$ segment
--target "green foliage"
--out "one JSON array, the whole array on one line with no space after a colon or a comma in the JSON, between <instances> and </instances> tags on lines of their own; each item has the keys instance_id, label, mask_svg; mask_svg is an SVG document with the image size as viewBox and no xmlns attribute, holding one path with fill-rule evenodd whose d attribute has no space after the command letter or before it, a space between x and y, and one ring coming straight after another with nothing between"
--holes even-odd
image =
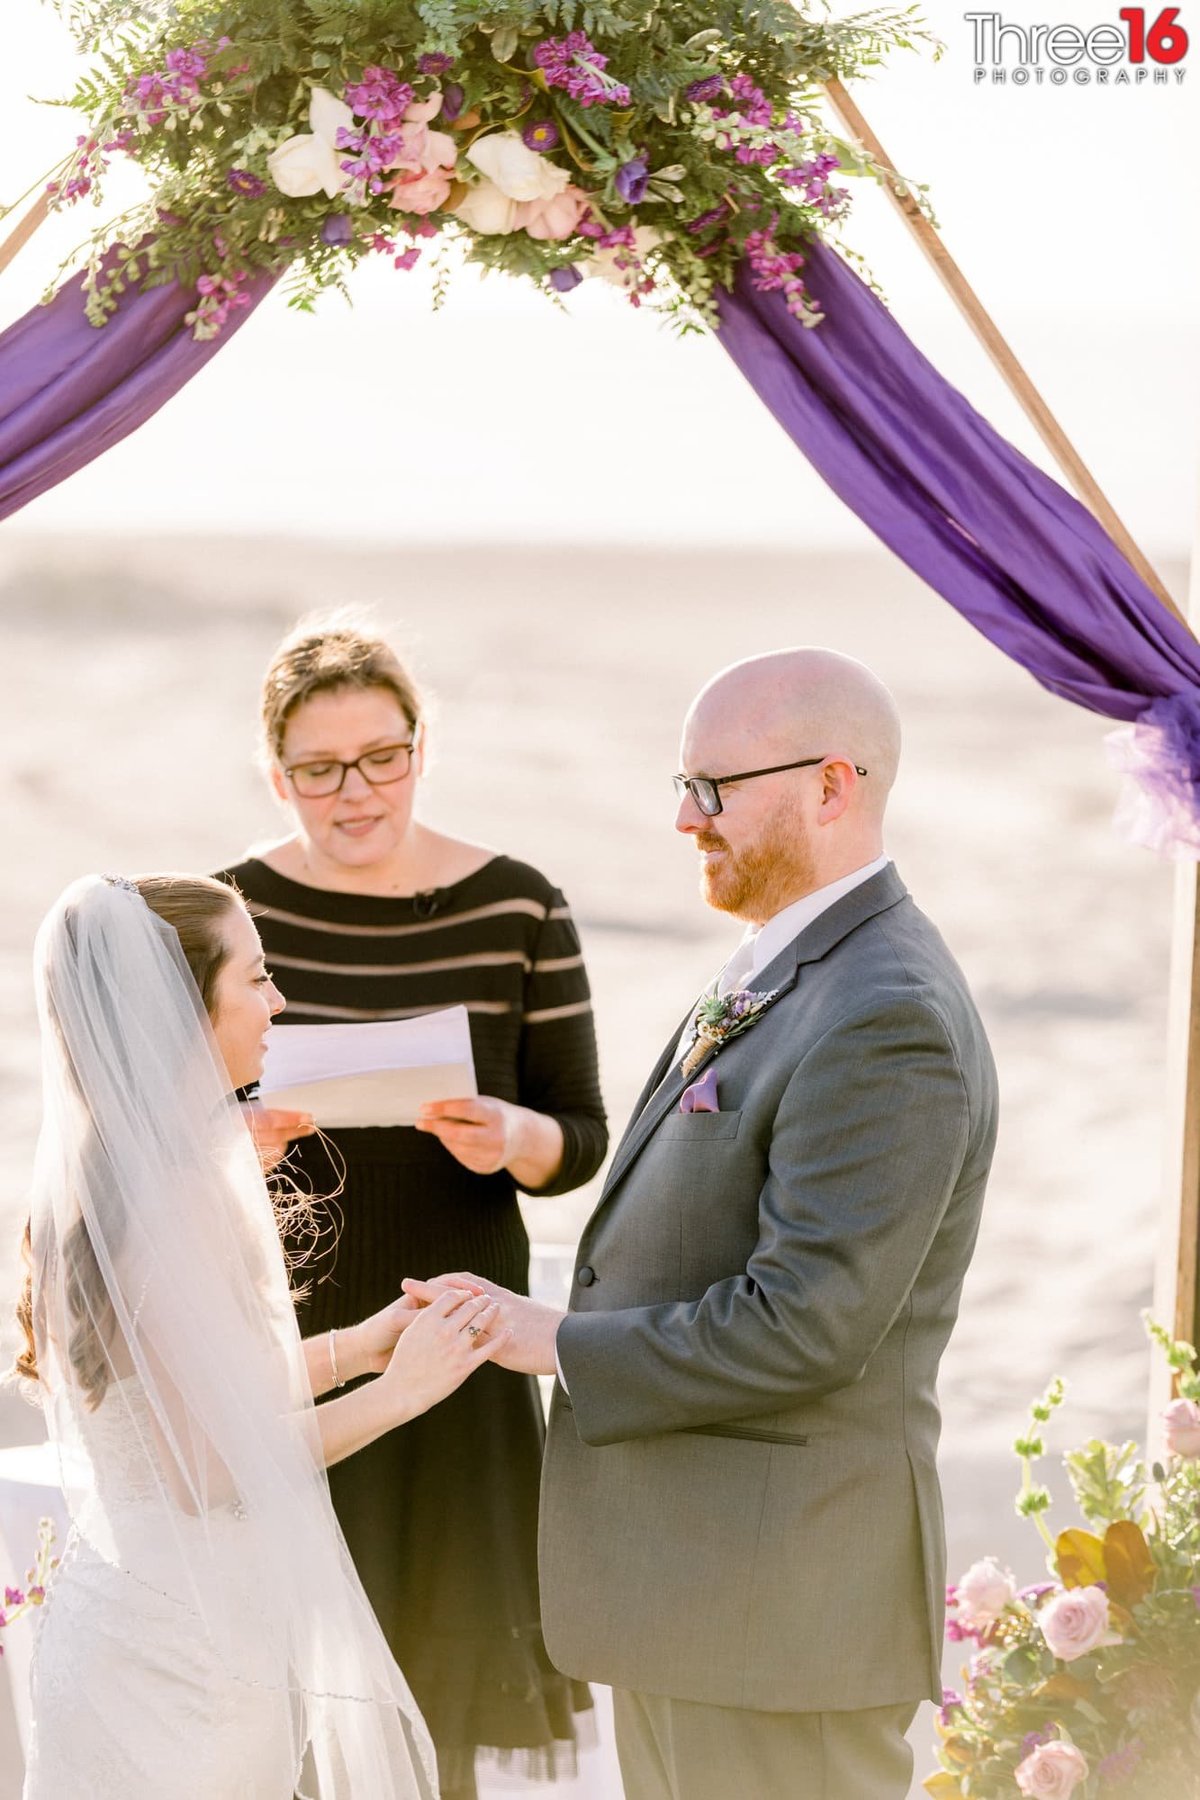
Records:
<instances>
[{"instance_id":1,"label":"green foliage","mask_svg":"<svg viewBox=\"0 0 1200 1800\"><path fill-rule=\"evenodd\" d=\"M961 1635L975 1639L962 1695L944 1710L939 1727L939 1772L925 1783L933 1800L1013 1800L1017 1769L1044 1744L1069 1746L1087 1768L1073 1787L1074 1800L1200 1800L1197 1724L1200 1710L1200 1460L1175 1456L1153 1469L1154 1491L1136 1445L1090 1440L1063 1459L1085 1527L1070 1527L1052 1538L1045 1521L1050 1493L1032 1479L1032 1463L1045 1454L1045 1431L1065 1394L1056 1381L1032 1407L1030 1427L1014 1444L1023 1469L1017 1510L1033 1519L1050 1549L1051 1591L1028 1589L983 1621L963 1612L956 1595L950 1605ZM1064 1662L1050 1650L1045 1612L1072 1592L1093 1607L1102 1593L1100 1627ZM1147 1329L1173 1369L1185 1399L1196 1378L1195 1351L1147 1320Z\"/></svg>"},{"instance_id":2,"label":"green foliage","mask_svg":"<svg viewBox=\"0 0 1200 1800\"><path fill-rule=\"evenodd\" d=\"M1147 1478L1136 1444L1128 1442L1118 1446L1093 1438L1085 1446L1068 1454L1065 1463L1077 1503L1084 1518L1093 1524L1108 1524L1120 1519L1140 1521Z\"/></svg>"},{"instance_id":3,"label":"green foliage","mask_svg":"<svg viewBox=\"0 0 1200 1800\"><path fill-rule=\"evenodd\" d=\"M821 318L799 272L805 243L836 231L850 200L828 172L808 175L822 156L850 174L884 178L865 153L830 134L818 103L822 81L873 72L891 51L933 44L912 7L875 6L839 19L789 0L174 0L169 9L127 0L57 0L94 62L71 96L94 141L68 161L57 204L87 192L99 200L110 155L133 154L151 180L153 200L131 223L136 242L154 233L159 250L152 269L103 254L117 242L111 229L95 238L86 276L94 317L107 317L125 284L167 271L220 289L196 310L196 333L210 336L255 274L287 272L289 302L306 311L330 287L345 293L346 275L363 254L396 254L402 267L427 250L421 218L400 213L403 153L349 179L341 195L281 193L268 160L281 145L306 132L313 88L341 96L371 66L383 66L424 100L437 89L419 65L430 52L450 58L464 105L435 128L455 139L454 181L432 215L440 245L485 267L524 276L552 294L551 277L575 265L618 279L634 304L653 304L683 331L715 322L717 291L750 255L758 283L777 286L803 323ZM478 135L519 131L540 120L559 133L548 162L566 175L588 209L568 238L474 227L455 212L480 177L466 155ZM536 47L580 31L605 61L604 80L630 91L628 100L582 99L538 66ZM166 80L169 54L195 51L203 68L191 87ZM367 146L344 148L345 159L363 156L392 128L357 116ZM635 200L617 180L620 170L643 161L649 182ZM351 219L347 242L325 242L332 215ZM441 299L455 257L439 254L435 297ZM706 101L687 97L697 82L717 84Z\"/></svg>"}]
</instances>

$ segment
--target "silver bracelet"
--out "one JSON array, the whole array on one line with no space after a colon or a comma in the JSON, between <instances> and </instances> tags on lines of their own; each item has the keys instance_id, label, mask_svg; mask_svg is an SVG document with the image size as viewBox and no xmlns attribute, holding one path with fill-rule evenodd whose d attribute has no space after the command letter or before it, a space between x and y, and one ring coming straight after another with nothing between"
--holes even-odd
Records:
<instances>
[{"instance_id":1,"label":"silver bracelet","mask_svg":"<svg viewBox=\"0 0 1200 1800\"><path fill-rule=\"evenodd\" d=\"M336 1328L331 1328L328 1337L328 1350L330 1366L333 1379L333 1385L339 1389L344 1387L345 1383L339 1375L335 1346L335 1336Z\"/></svg>"}]
</instances>

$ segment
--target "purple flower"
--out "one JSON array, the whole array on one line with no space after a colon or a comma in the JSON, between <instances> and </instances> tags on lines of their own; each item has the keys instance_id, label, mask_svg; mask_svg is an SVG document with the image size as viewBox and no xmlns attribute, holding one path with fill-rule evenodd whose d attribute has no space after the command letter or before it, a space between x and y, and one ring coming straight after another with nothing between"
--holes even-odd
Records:
<instances>
[{"instance_id":1,"label":"purple flower","mask_svg":"<svg viewBox=\"0 0 1200 1800\"><path fill-rule=\"evenodd\" d=\"M394 258L394 267L399 270L410 270L420 259L422 252L417 246L412 246Z\"/></svg>"},{"instance_id":2,"label":"purple flower","mask_svg":"<svg viewBox=\"0 0 1200 1800\"><path fill-rule=\"evenodd\" d=\"M418 68L422 73L433 76L438 76L448 71L454 64L454 57L446 53L438 52L423 54L418 61Z\"/></svg>"},{"instance_id":3,"label":"purple flower","mask_svg":"<svg viewBox=\"0 0 1200 1800\"><path fill-rule=\"evenodd\" d=\"M1046 1727L1039 1731L1032 1731L1026 1734L1022 1740L1018 1754L1018 1762L1024 1761L1037 1748L1056 1739L1057 1735L1056 1727Z\"/></svg>"},{"instance_id":4,"label":"purple flower","mask_svg":"<svg viewBox=\"0 0 1200 1800\"><path fill-rule=\"evenodd\" d=\"M726 81L722 75L711 75L693 82L685 91L684 99L694 103L707 103L726 93Z\"/></svg>"},{"instance_id":5,"label":"purple flower","mask_svg":"<svg viewBox=\"0 0 1200 1800\"><path fill-rule=\"evenodd\" d=\"M582 282L583 276L577 267L572 264L553 269L549 276L550 286L560 293L566 293L571 291Z\"/></svg>"},{"instance_id":6,"label":"purple flower","mask_svg":"<svg viewBox=\"0 0 1200 1800\"><path fill-rule=\"evenodd\" d=\"M723 203L709 210L687 224L687 231L693 235L698 235L723 222L729 215L730 209L727 204Z\"/></svg>"},{"instance_id":7,"label":"purple flower","mask_svg":"<svg viewBox=\"0 0 1200 1800\"><path fill-rule=\"evenodd\" d=\"M446 84L442 91L441 119L449 125L462 114L465 100L465 91L458 83Z\"/></svg>"},{"instance_id":8,"label":"purple flower","mask_svg":"<svg viewBox=\"0 0 1200 1800\"><path fill-rule=\"evenodd\" d=\"M165 59L166 68L172 73L194 82L202 80L207 71L207 63L205 58L195 50L177 49L167 52Z\"/></svg>"},{"instance_id":9,"label":"purple flower","mask_svg":"<svg viewBox=\"0 0 1200 1800\"><path fill-rule=\"evenodd\" d=\"M344 99L356 116L391 123L398 122L413 99L413 89L408 83L402 82L394 71L378 65L369 65L364 70L360 82L346 85Z\"/></svg>"},{"instance_id":10,"label":"purple flower","mask_svg":"<svg viewBox=\"0 0 1200 1800\"><path fill-rule=\"evenodd\" d=\"M353 222L347 214L331 214L326 217L322 224L320 234L322 240L327 246L336 247L349 243L354 235Z\"/></svg>"},{"instance_id":11,"label":"purple flower","mask_svg":"<svg viewBox=\"0 0 1200 1800\"><path fill-rule=\"evenodd\" d=\"M762 127L769 126L772 121L771 106L760 89L743 73L734 76L729 85L730 96L738 103L734 109L744 122L750 125Z\"/></svg>"},{"instance_id":12,"label":"purple flower","mask_svg":"<svg viewBox=\"0 0 1200 1800\"><path fill-rule=\"evenodd\" d=\"M605 74L608 58L599 52L583 31L572 31L563 39L550 38L535 46L532 57L543 73L547 86L562 88L583 108L599 103L627 107L631 98L629 88Z\"/></svg>"},{"instance_id":13,"label":"purple flower","mask_svg":"<svg viewBox=\"0 0 1200 1800\"><path fill-rule=\"evenodd\" d=\"M547 152L557 148L561 140L561 135L557 126L553 121L545 120L528 123L521 133L523 143L530 149L537 152Z\"/></svg>"},{"instance_id":14,"label":"purple flower","mask_svg":"<svg viewBox=\"0 0 1200 1800\"><path fill-rule=\"evenodd\" d=\"M963 1707L965 1703L962 1695L951 1689L943 1689L942 1705L939 1711L939 1721L943 1728L948 1729L952 1723L952 1714Z\"/></svg>"},{"instance_id":15,"label":"purple flower","mask_svg":"<svg viewBox=\"0 0 1200 1800\"><path fill-rule=\"evenodd\" d=\"M254 173L245 169L233 168L228 171L226 179L227 185L234 193L253 199L260 198L266 191L266 184Z\"/></svg>"},{"instance_id":16,"label":"purple flower","mask_svg":"<svg viewBox=\"0 0 1200 1800\"><path fill-rule=\"evenodd\" d=\"M368 167L374 171L387 170L401 154L403 140L399 133L385 133L369 137L365 146L365 155Z\"/></svg>"},{"instance_id":17,"label":"purple flower","mask_svg":"<svg viewBox=\"0 0 1200 1800\"><path fill-rule=\"evenodd\" d=\"M1045 1595L1056 1591L1056 1584L1052 1582L1044 1582L1030 1585L1019 1591L1018 1598L1030 1607L1036 1607L1040 1601Z\"/></svg>"},{"instance_id":18,"label":"purple flower","mask_svg":"<svg viewBox=\"0 0 1200 1800\"><path fill-rule=\"evenodd\" d=\"M638 156L620 166L614 179L614 186L619 196L628 204L637 205L645 198L648 185L648 166L644 157Z\"/></svg>"},{"instance_id":19,"label":"purple flower","mask_svg":"<svg viewBox=\"0 0 1200 1800\"><path fill-rule=\"evenodd\" d=\"M769 166L778 157L778 147L770 142L756 147L746 144L738 145L735 152L736 161L744 166L748 165Z\"/></svg>"},{"instance_id":20,"label":"purple flower","mask_svg":"<svg viewBox=\"0 0 1200 1800\"><path fill-rule=\"evenodd\" d=\"M21 1606L25 1601L25 1596L22 1591L16 1588L6 1586L4 1592L5 1608Z\"/></svg>"},{"instance_id":21,"label":"purple flower","mask_svg":"<svg viewBox=\"0 0 1200 1800\"><path fill-rule=\"evenodd\" d=\"M1144 1747L1140 1740L1134 1740L1128 1744L1106 1756L1097 1766L1096 1773L1101 1783L1116 1783L1127 1778L1135 1772L1143 1757Z\"/></svg>"}]
</instances>

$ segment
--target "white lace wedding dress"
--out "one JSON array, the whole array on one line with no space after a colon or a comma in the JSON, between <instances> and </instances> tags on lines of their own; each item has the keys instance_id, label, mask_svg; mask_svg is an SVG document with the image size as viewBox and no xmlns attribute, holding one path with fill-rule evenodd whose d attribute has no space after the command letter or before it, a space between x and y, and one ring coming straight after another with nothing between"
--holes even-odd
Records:
<instances>
[{"instance_id":1,"label":"white lace wedding dress","mask_svg":"<svg viewBox=\"0 0 1200 1800\"><path fill-rule=\"evenodd\" d=\"M175 1509L168 1517L152 1457L153 1427L144 1393L136 1379L115 1382L88 1422L88 1455L94 1472L96 1507L82 1506L37 1618L32 1671L32 1731L23 1800L290 1800L297 1788L296 1735L286 1692L287 1659L254 1606L255 1568L239 1506L216 1507L199 1518ZM181 1565L176 1533L203 1539L203 1566L210 1570L222 1616L233 1626L230 1639L253 1647L254 1665L243 1660L235 1677L213 1645L186 1593L173 1592ZM102 1547L89 1539L89 1511L106 1541Z\"/></svg>"}]
</instances>

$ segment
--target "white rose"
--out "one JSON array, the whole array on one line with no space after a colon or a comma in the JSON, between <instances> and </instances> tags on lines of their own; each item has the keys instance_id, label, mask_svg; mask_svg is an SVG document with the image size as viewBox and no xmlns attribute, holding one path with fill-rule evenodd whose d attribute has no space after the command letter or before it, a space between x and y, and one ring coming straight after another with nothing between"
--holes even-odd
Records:
<instances>
[{"instance_id":1,"label":"white rose","mask_svg":"<svg viewBox=\"0 0 1200 1800\"><path fill-rule=\"evenodd\" d=\"M641 263L652 249L662 241L661 234L652 228L637 226L633 232L635 242L632 252L628 247L620 246L596 250L583 265L584 276L599 277L623 288L633 288L642 278ZM618 260L624 263L624 267L618 266Z\"/></svg>"},{"instance_id":2,"label":"white rose","mask_svg":"<svg viewBox=\"0 0 1200 1800\"><path fill-rule=\"evenodd\" d=\"M355 127L354 115L349 105L321 87L314 87L311 91L309 113L310 130L332 147L336 147L336 135L339 128L351 130Z\"/></svg>"},{"instance_id":3,"label":"white rose","mask_svg":"<svg viewBox=\"0 0 1200 1800\"><path fill-rule=\"evenodd\" d=\"M554 164L544 155L529 149L518 134L512 131L491 133L477 139L465 155L500 191L514 201L523 202L551 199L561 192L570 180L568 171Z\"/></svg>"},{"instance_id":4,"label":"white rose","mask_svg":"<svg viewBox=\"0 0 1200 1800\"><path fill-rule=\"evenodd\" d=\"M287 197L308 197L323 190L332 198L336 197L346 184L347 178L339 166L340 159L323 140L311 134L301 134L292 137L276 148L267 158L267 169L277 188Z\"/></svg>"},{"instance_id":5,"label":"white rose","mask_svg":"<svg viewBox=\"0 0 1200 1800\"><path fill-rule=\"evenodd\" d=\"M1015 1584L1010 1573L1003 1569L990 1557L972 1565L957 1584L957 1598L960 1623L969 1629L987 1626L993 1623L1016 1596Z\"/></svg>"},{"instance_id":6,"label":"white rose","mask_svg":"<svg viewBox=\"0 0 1200 1800\"><path fill-rule=\"evenodd\" d=\"M488 235L508 234L516 228L520 204L507 196L492 182L485 178L472 185L457 206L451 209L455 215L481 234Z\"/></svg>"},{"instance_id":7,"label":"white rose","mask_svg":"<svg viewBox=\"0 0 1200 1800\"><path fill-rule=\"evenodd\" d=\"M267 157L267 168L276 186L288 197L307 197L323 190L330 199L338 197L350 184L351 179L340 166L350 153L336 147L336 133L340 127L352 128L355 120L349 107L326 90L314 87L311 95L309 113L311 133L292 136Z\"/></svg>"}]
</instances>

